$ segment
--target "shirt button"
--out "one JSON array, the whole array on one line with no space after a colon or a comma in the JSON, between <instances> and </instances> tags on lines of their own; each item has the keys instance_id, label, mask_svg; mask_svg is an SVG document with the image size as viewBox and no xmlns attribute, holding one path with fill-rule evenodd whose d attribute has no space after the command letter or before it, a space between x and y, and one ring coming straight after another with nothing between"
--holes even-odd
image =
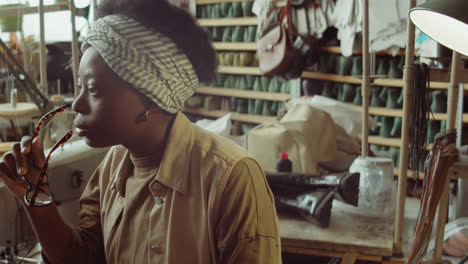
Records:
<instances>
[{"instance_id":1,"label":"shirt button","mask_svg":"<svg viewBox=\"0 0 468 264\"><path fill-rule=\"evenodd\" d=\"M152 183L150 187L152 191L157 192L161 192L163 190L164 186L160 183L156 181Z\"/></svg>"},{"instance_id":2,"label":"shirt button","mask_svg":"<svg viewBox=\"0 0 468 264\"><path fill-rule=\"evenodd\" d=\"M159 197L155 197L155 203L158 205L162 205L163 203L163 199Z\"/></svg>"},{"instance_id":3,"label":"shirt button","mask_svg":"<svg viewBox=\"0 0 468 264\"><path fill-rule=\"evenodd\" d=\"M151 248L155 253L162 254L163 252L163 248L159 246L153 245L152 244Z\"/></svg>"}]
</instances>

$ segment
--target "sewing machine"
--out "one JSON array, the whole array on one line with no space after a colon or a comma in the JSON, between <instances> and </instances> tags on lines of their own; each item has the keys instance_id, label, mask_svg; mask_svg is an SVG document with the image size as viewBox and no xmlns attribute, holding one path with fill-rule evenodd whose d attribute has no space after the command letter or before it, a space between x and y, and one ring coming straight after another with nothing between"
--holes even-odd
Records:
<instances>
[{"instance_id":1,"label":"sewing machine","mask_svg":"<svg viewBox=\"0 0 468 264\"><path fill-rule=\"evenodd\" d=\"M60 214L66 223L73 225L78 222L79 198L88 180L107 152L109 148L92 148L86 145L83 139L79 139L65 145L54 152L49 163L49 169L48 174L50 185L50 189ZM28 219L13 196L7 189L1 181L0 184L0 212L2 212L0 218L0 251L8 245L7 241L11 241L11 247L27 241L35 240ZM2 258L0 255L0 263L2 263Z\"/></svg>"}]
</instances>

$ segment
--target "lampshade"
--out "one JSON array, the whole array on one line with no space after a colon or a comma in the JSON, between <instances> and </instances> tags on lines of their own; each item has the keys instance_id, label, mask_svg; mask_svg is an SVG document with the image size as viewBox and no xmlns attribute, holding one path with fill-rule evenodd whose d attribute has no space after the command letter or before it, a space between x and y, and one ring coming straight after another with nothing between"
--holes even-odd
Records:
<instances>
[{"instance_id":1,"label":"lampshade","mask_svg":"<svg viewBox=\"0 0 468 264\"><path fill-rule=\"evenodd\" d=\"M410 10L409 16L413 23L424 33L436 41L447 47L464 55L468 56L468 0L432 0Z\"/></svg>"}]
</instances>

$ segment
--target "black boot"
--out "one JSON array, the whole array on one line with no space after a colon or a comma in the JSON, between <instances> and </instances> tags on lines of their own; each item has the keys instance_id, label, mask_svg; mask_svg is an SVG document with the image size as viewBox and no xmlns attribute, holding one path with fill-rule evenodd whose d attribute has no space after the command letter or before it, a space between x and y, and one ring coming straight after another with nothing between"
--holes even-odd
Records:
<instances>
[{"instance_id":1,"label":"black boot","mask_svg":"<svg viewBox=\"0 0 468 264\"><path fill-rule=\"evenodd\" d=\"M316 190L300 194L281 196L275 194L275 203L278 210L283 210L298 214L300 215L309 221L317 223L324 228L328 227L330 221L334 192L329 190Z\"/></svg>"},{"instance_id":2,"label":"black boot","mask_svg":"<svg viewBox=\"0 0 468 264\"><path fill-rule=\"evenodd\" d=\"M330 189L336 191L338 199L346 203L356 206L358 205L359 185L360 177L360 173L350 173L348 172L324 175L293 173L266 172L267 180L274 193L281 195L286 195L295 194L317 189Z\"/></svg>"}]
</instances>

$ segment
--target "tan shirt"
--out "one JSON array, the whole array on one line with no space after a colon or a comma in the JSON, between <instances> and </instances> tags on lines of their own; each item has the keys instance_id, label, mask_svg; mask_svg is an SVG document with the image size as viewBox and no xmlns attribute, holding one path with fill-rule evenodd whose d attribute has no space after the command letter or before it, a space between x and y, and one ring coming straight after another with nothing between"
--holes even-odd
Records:
<instances>
[{"instance_id":1,"label":"tan shirt","mask_svg":"<svg viewBox=\"0 0 468 264\"><path fill-rule=\"evenodd\" d=\"M81 198L80 224L74 229L73 254L67 257L62 263L123 263L163 263L172 264L195 263L265 263L272 264L281 263L281 251L277 219L273 197L260 166L242 149L230 141L212 134L192 124L183 114L179 113L171 130L166 150L159 168L145 173L148 180L136 178L137 174L131 172L134 166L127 150L120 146L111 149L90 180Z\"/></svg>"}]
</instances>

